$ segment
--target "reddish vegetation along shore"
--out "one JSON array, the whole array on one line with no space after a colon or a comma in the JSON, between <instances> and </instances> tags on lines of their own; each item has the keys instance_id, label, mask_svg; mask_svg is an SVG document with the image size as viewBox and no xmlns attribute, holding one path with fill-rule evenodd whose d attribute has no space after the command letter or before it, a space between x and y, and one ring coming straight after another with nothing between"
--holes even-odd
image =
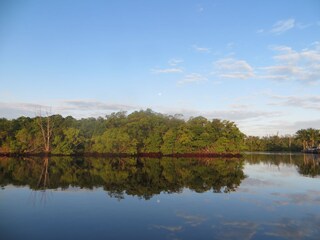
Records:
<instances>
[{"instance_id":1,"label":"reddish vegetation along shore","mask_svg":"<svg viewBox=\"0 0 320 240\"><path fill-rule=\"evenodd\" d=\"M153 152L151 153L140 153L136 154L120 153L94 153L72 154L60 154L32 153L0 153L0 156L13 157L34 156L75 156L96 157L140 157L159 158L164 157L185 158L203 158L232 157L240 157L243 155L239 153L181 153L163 154L160 152Z\"/></svg>"}]
</instances>

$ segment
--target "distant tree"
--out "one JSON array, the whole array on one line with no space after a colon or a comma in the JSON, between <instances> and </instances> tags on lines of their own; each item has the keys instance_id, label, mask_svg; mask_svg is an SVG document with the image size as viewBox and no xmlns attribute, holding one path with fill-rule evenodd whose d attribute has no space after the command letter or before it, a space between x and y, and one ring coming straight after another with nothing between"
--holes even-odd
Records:
<instances>
[{"instance_id":1,"label":"distant tree","mask_svg":"<svg viewBox=\"0 0 320 240\"><path fill-rule=\"evenodd\" d=\"M303 150L307 150L306 149L311 147L315 147L316 145L320 140L320 131L316 129L310 128L306 129L302 129L297 131L296 134L296 139L298 139L302 141L303 146Z\"/></svg>"}]
</instances>

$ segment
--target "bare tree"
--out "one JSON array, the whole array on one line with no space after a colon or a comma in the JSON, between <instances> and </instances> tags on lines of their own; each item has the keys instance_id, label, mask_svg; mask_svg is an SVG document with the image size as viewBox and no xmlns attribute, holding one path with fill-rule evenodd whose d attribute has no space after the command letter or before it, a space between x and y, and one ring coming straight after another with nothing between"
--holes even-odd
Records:
<instances>
[{"instance_id":1,"label":"bare tree","mask_svg":"<svg viewBox=\"0 0 320 240\"><path fill-rule=\"evenodd\" d=\"M51 139L53 131L53 122L48 111L46 111L46 117L42 117L42 114L40 109L38 116L36 117L38 126L40 127L41 133L42 134L44 151L46 154L50 153L51 149Z\"/></svg>"},{"instance_id":2,"label":"bare tree","mask_svg":"<svg viewBox=\"0 0 320 240\"><path fill-rule=\"evenodd\" d=\"M46 189L47 185L49 182L49 173L48 171L49 159L47 155L45 158L44 156L43 162L43 166L42 170L38 183L37 187L40 188Z\"/></svg>"}]
</instances>

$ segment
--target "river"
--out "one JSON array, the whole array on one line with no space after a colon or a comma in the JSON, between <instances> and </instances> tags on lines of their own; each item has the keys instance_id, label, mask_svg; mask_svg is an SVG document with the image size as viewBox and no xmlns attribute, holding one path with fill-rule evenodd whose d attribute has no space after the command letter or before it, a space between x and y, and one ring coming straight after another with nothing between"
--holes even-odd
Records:
<instances>
[{"instance_id":1,"label":"river","mask_svg":"<svg viewBox=\"0 0 320 240\"><path fill-rule=\"evenodd\" d=\"M241 158L193 159L157 158L85 158L77 157L25 158L0 158L0 239L161 239L319 239L320 233L320 155L293 154L247 153Z\"/></svg>"}]
</instances>

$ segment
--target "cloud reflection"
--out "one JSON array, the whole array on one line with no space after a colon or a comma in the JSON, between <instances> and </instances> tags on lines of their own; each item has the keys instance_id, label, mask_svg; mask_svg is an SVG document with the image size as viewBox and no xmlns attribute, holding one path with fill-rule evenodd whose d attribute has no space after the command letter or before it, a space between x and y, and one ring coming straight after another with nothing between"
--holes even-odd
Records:
<instances>
[{"instance_id":1,"label":"cloud reflection","mask_svg":"<svg viewBox=\"0 0 320 240\"><path fill-rule=\"evenodd\" d=\"M278 192L270 193L274 196L284 198L284 200L280 200L274 201L278 204L281 205L294 204L298 205L313 204L320 204L320 191L310 190L309 191L302 193L280 193Z\"/></svg>"},{"instance_id":2,"label":"cloud reflection","mask_svg":"<svg viewBox=\"0 0 320 240\"><path fill-rule=\"evenodd\" d=\"M178 232L182 230L184 228L181 226L173 226L157 225L153 225L154 228L159 229L165 230L173 233L176 232Z\"/></svg>"},{"instance_id":3,"label":"cloud reflection","mask_svg":"<svg viewBox=\"0 0 320 240\"><path fill-rule=\"evenodd\" d=\"M185 223L193 227L195 227L201 225L204 221L208 220L205 217L197 215L193 215L181 213L177 213L176 216L181 218L185 220Z\"/></svg>"}]
</instances>

